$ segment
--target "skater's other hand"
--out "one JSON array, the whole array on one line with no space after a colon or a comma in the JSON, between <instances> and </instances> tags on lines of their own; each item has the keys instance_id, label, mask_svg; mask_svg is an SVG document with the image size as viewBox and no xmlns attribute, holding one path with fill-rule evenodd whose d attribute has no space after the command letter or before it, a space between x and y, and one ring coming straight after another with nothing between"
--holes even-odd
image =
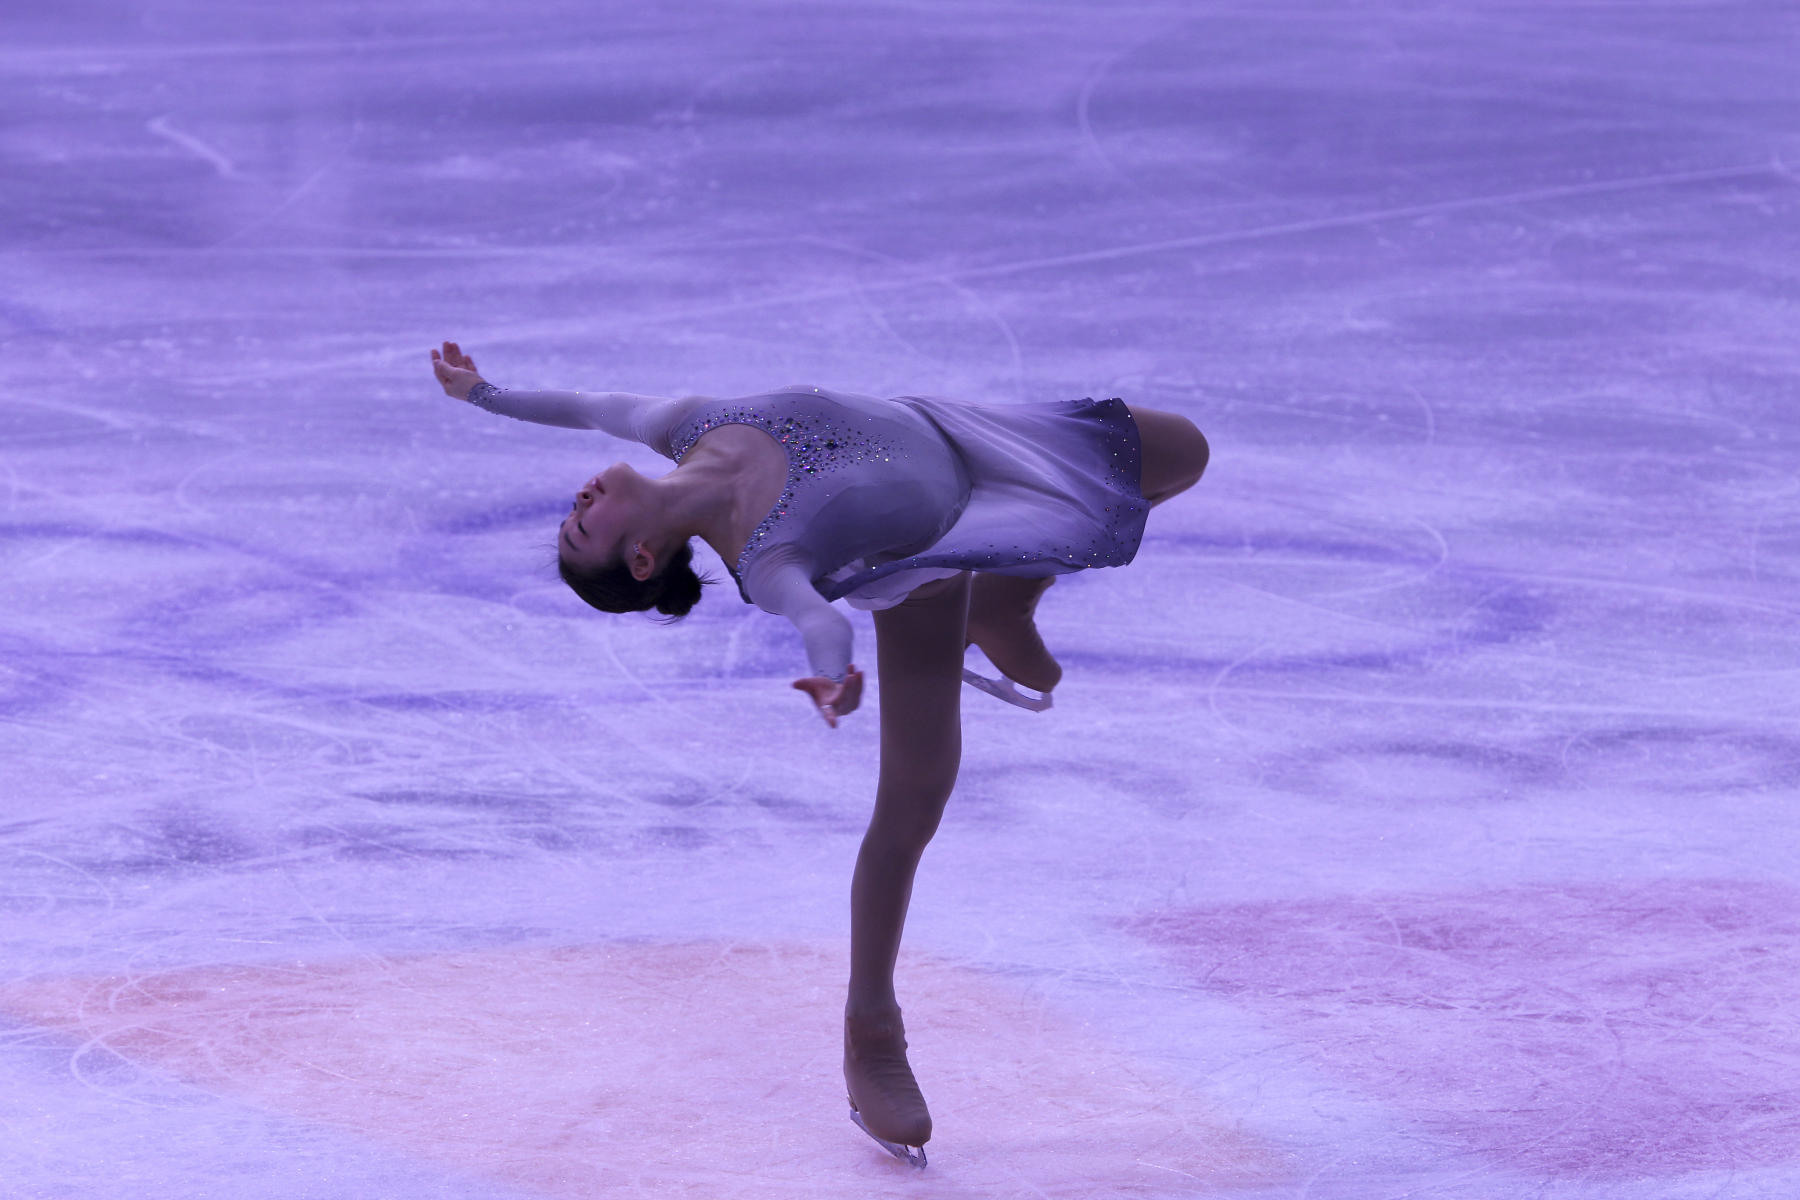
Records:
<instances>
[{"instance_id":1,"label":"skater's other hand","mask_svg":"<svg viewBox=\"0 0 1800 1200\"><path fill-rule=\"evenodd\" d=\"M794 681L791 687L808 693L821 715L831 728L836 728L838 718L854 711L859 706L863 684L863 674L852 663L847 670L845 679L840 683L821 676L808 677Z\"/></svg>"},{"instance_id":2,"label":"skater's other hand","mask_svg":"<svg viewBox=\"0 0 1800 1200\"><path fill-rule=\"evenodd\" d=\"M445 341L441 352L434 348L430 353L434 375L443 387L446 394L454 398L466 401L475 383L485 382L477 372L473 359L464 353L456 343Z\"/></svg>"}]
</instances>

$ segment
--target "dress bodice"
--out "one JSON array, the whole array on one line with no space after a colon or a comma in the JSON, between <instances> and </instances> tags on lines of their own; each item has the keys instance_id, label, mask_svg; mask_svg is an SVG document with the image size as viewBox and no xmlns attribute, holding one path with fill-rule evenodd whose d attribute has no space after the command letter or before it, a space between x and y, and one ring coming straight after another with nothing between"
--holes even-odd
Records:
<instances>
[{"instance_id":1,"label":"dress bodice","mask_svg":"<svg viewBox=\"0 0 1800 1200\"><path fill-rule=\"evenodd\" d=\"M804 561L815 580L890 562L931 546L957 519L967 501L971 485L963 463L932 423L904 404L811 386L780 389L765 394L695 405L670 433L671 456L679 463L703 434L726 423L757 427L781 444L787 457L787 478L778 500L751 533L735 564L727 564L745 601L753 603L755 564L776 545L784 548L780 561Z\"/></svg>"}]
</instances>

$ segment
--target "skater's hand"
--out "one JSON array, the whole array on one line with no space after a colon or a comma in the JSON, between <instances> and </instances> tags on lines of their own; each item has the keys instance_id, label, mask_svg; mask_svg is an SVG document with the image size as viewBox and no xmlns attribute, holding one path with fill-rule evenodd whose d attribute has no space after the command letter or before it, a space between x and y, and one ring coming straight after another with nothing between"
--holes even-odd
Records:
<instances>
[{"instance_id":1,"label":"skater's hand","mask_svg":"<svg viewBox=\"0 0 1800 1200\"><path fill-rule=\"evenodd\" d=\"M466 401L471 390L476 383L485 381L477 372L474 361L453 342L445 341L441 352L434 348L430 353L435 377L450 397Z\"/></svg>"},{"instance_id":2,"label":"skater's hand","mask_svg":"<svg viewBox=\"0 0 1800 1200\"><path fill-rule=\"evenodd\" d=\"M840 684L822 676L808 677L794 681L791 687L808 693L822 716L831 728L836 728L838 718L856 710L860 702L863 683L862 673L852 664L848 667L845 679Z\"/></svg>"}]
</instances>

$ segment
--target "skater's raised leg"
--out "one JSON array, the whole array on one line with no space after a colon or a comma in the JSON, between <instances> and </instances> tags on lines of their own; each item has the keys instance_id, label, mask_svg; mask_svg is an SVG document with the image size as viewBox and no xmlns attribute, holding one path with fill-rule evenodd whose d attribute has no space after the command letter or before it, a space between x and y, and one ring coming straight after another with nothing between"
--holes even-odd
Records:
<instances>
[{"instance_id":1,"label":"skater's raised leg","mask_svg":"<svg viewBox=\"0 0 1800 1200\"><path fill-rule=\"evenodd\" d=\"M851 977L845 1015L845 1075L850 1097L867 1129L879 1139L920 1147L930 1138L931 1117L906 1059L901 1013L894 990L893 975L916 868L936 830L956 779L960 761L960 688L970 581L966 573L919 587L901 604L875 613L880 699L880 765L875 808L858 856L852 887Z\"/></svg>"},{"instance_id":2,"label":"skater's raised leg","mask_svg":"<svg viewBox=\"0 0 1800 1200\"><path fill-rule=\"evenodd\" d=\"M1055 582L1055 576L1028 578L978 573L972 585L967 641L979 647L990 661L1009 679L1040 692L1051 692L1060 680L1063 669L1049 652L1035 626L1035 611L1039 598Z\"/></svg>"},{"instance_id":3,"label":"skater's raised leg","mask_svg":"<svg viewBox=\"0 0 1800 1200\"><path fill-rule=\"evenodd\" d=\"M1035 625L1035 610L1040 599L1057 577L1027 578L978 573L973 583L968 623L968 642L977 646L1012 681L1042 692L1050 692L1061 679L1062 669L1045 645ZM1191 420L1177 414L1141 407L1130 408L1142 444L1141 492L1153 508L1198 483L1211 457L1208 442Z\"/></svg>"}]
</instances>

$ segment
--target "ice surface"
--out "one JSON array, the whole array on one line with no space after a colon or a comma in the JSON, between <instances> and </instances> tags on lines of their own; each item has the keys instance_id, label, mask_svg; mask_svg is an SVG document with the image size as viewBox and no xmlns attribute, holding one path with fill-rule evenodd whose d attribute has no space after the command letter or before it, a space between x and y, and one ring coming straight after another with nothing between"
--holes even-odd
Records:
<instances>
[{"instance_id":1,"label":"ice surface","mask_svg":"<svg viewBox=\"0 0 1800 1200\"><path fill-rule=\"evenodd\" d=\"M1800 1193L1800 394L1800 14L1781 3L1145 4L138 4L91 2L9 13L0 54L0 914L0 1197L1088 1196L1748 1198ZM959 789L920 873L898 984L935 1133L923 1176L886 1157L847 1120L838 1065L849 873L876 776L875 706L830 732L787 685L805 666L793 632L717 588L680 627L591 615L550 574L554 522L575 484L619 457L661 471L648 450L497 419L441 395L425 350L449 337L501 384L731 396L793 381L1004 402L1111 396L1192 416L1215 450L1203 484L1155 512L1136 563L1061 580L1039 612L1067 674L1051 713L1030 715L966 689Z\"/></svg>"}]
</instances>

